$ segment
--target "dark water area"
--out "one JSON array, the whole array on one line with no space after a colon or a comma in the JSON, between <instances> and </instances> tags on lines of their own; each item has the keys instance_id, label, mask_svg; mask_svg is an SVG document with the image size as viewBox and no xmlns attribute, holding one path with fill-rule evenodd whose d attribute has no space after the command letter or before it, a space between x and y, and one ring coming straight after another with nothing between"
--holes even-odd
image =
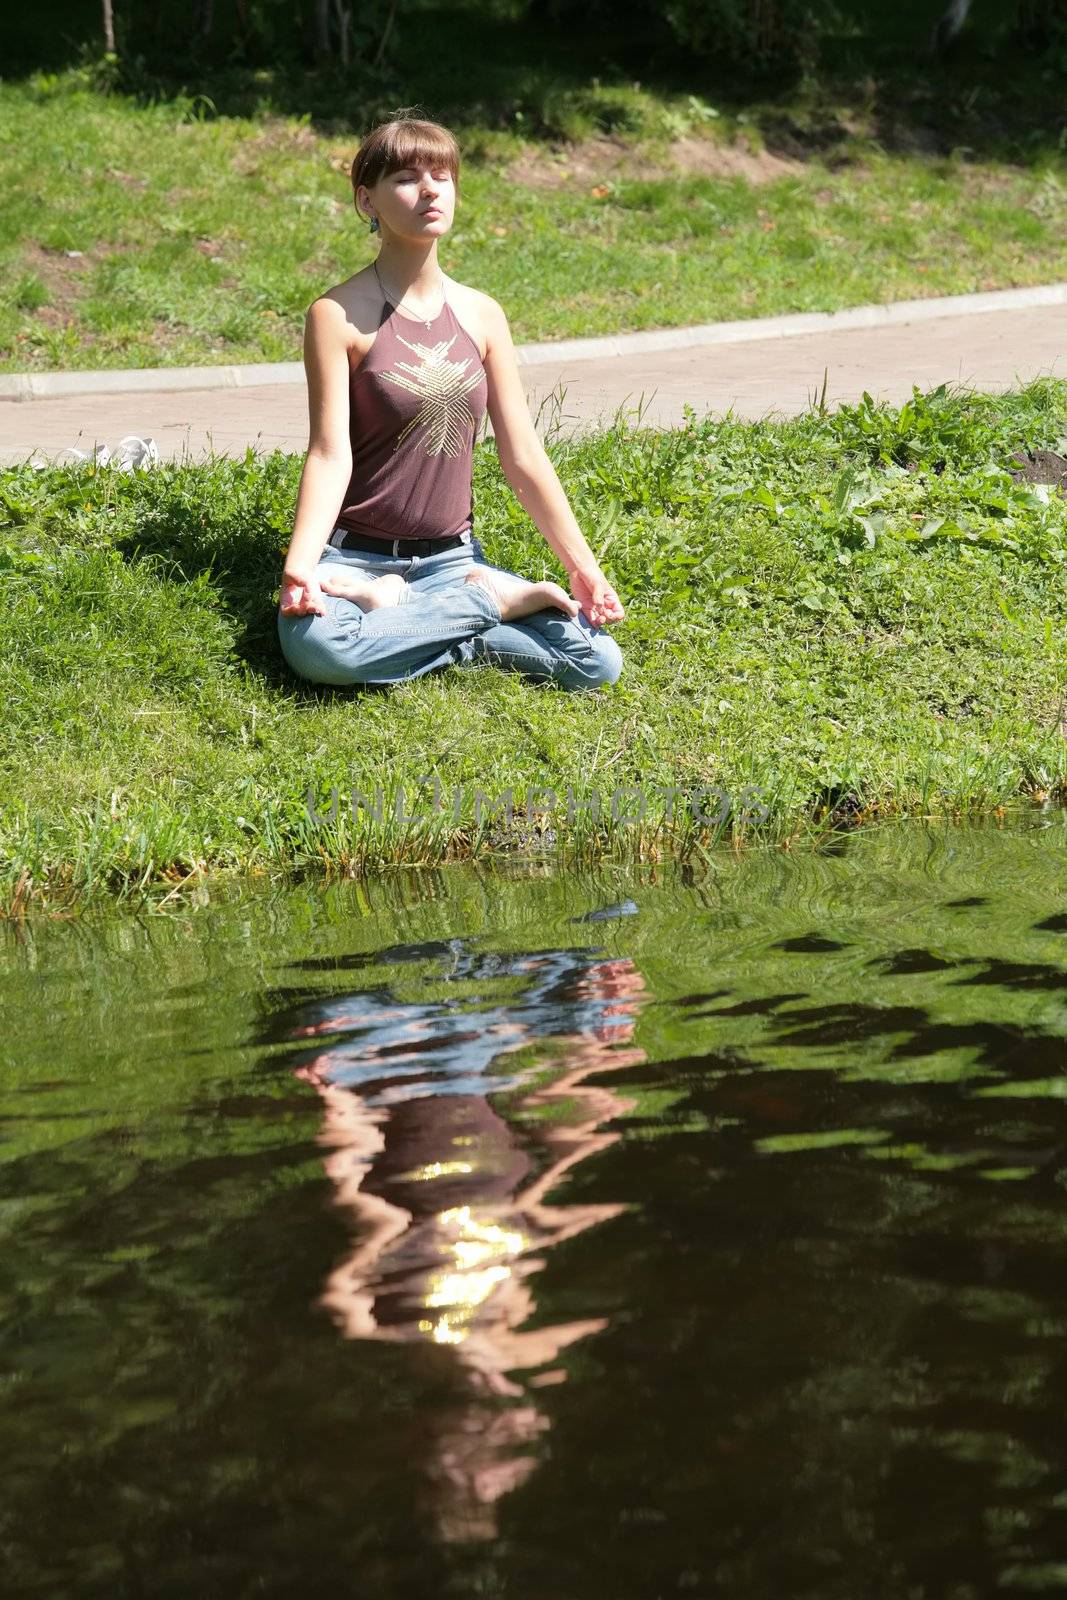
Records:
<instances>
[{"instance_id":1,"label":"dark water area","mask_svg":"<svg viewBox=\"0 0 1067 1600\"><path fill-rule=\"evenodd\" d=\"M1067 1592L1067 817L1055 811L1009 827L901 825L843 839L822 854L723 854L699 880L675 867L569 875L532 862L384 877L371 884L213 892L201 907L0 929L0 1567L4 1595L61 1597L504 1596L525 1600L731 1596L923 1600Z\"/></svg>"}]
</instances>

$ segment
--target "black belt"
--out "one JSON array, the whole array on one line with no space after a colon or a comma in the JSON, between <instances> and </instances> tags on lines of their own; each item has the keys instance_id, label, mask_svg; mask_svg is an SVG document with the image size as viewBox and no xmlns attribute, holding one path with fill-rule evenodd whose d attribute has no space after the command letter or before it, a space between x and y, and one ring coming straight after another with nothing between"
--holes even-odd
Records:
<instances>
[{"instance_id":1,"label":"black belt","mask_svg":"<svg viewBox=\"0 0 1067 1600\"><path fill-rule=\"evenodd\" d=\"M329 541L335 548L342 550L362 550L402 558L431 555L470 542L459 535L434 539L400 538L390 540L349 531L338 537L343 530L336 528Z\"/></svg>"}]
</instances>

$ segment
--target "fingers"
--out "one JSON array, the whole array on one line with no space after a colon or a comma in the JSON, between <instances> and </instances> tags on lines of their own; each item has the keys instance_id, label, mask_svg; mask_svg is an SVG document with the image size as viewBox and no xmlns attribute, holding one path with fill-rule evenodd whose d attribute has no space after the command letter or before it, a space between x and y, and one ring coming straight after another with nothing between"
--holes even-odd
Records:
<instances>
[{"instance_id":1,"label":"fingers","mask_svg":"<svg viewBox=\"0 0 1067 1600\"><path fill-rule=\"evenodd\" d=\"M623 607L614 591L609 588L596 593L592 599L588 613L591 623L595 626L600 626L609 621L620 620L624 617Z\"/></svg>"},{"instance_id":2,"label":"fingers","mask_svg":"<svg viewBox=\"0 0 1067 1600\"><path fill-rule=\"evenodd\" d=\"M590 586L587 593L577 595L582 611L593 626L602 626L606 621L621 620L625 614L622 605L614 590L605 585L603 588Z\"/></svg>"},{"instance_id":3,"label":"fingers","mask_svg":"<svg viewBox=\"0 0 1067 1600\"><path fill-rule=\"evenodd\" d=\"M291 590L283 589L279 604L280 613L285 616L317 615L322 616L326 615L325 607L320 598L315 598L308 589L295 588Z\"/></svg>"}]
</instances>

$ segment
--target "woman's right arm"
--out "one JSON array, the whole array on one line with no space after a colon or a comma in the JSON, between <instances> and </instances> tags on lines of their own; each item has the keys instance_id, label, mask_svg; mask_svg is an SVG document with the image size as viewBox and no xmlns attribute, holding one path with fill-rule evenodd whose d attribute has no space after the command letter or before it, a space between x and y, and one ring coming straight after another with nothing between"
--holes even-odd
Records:
<instances>
[{"instance_id":1,"label":"woman's right arm","mask_svg":"<svg viewBox=\"0 0 1067 1600\"><path fill-rule=\"evenodd\" d=\"M347 318L341 305L325 296L312 303L305 320L304 361L307 379L309 410L309 446L299 486L293 533L285 559L279 608L283 615L325 614L324 598L315 576L321 554L334 527L352 472L352 455L349 428L349 367L346 340Z\"/></svg>"}]
</instances>

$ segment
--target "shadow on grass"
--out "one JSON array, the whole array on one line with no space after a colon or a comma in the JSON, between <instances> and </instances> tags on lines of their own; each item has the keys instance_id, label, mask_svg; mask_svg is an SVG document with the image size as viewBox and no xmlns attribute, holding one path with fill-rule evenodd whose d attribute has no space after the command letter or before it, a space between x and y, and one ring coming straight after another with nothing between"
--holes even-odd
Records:
<instances>
[{"instance_id":1,"label":"shadow on grass","mask_svg":"<svg viewBox=\"0 0 1067 1600\"><path fill-rule=\"evenodd\" d=\"M241 460L217 456L204 462L175 464L114 482L115 530L110 543L128 564L145 563L159 580L177 583L208 579L219 609L232 623L232 651L268 688L300 691L319 698L316 688L295 677L280 651L276 622L277 600L285 551L291 538L292 510L304 458L277 451L259 455L250 447Z\"/></svg>"}]
</instances>

